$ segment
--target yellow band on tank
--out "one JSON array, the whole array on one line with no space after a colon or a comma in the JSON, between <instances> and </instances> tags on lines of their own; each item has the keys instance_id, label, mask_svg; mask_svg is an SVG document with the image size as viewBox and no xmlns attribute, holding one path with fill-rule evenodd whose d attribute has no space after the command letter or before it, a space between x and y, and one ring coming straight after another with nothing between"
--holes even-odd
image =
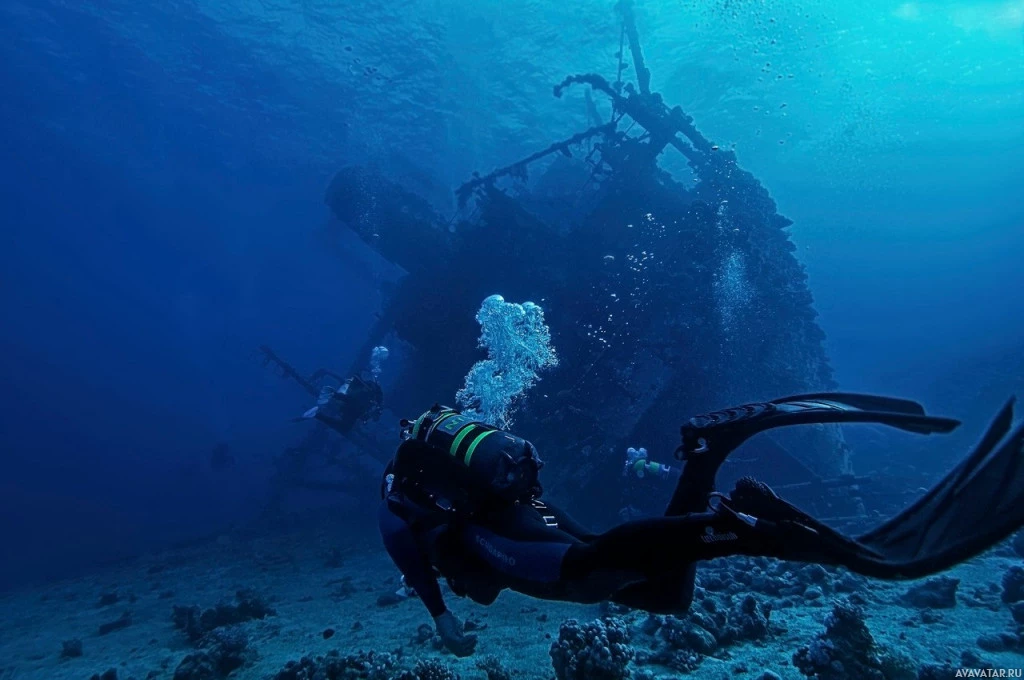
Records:
<instances>
[{"instance_id":1,"label":"yellow band on tank","mask_svg":"<svg viewBox=\"0 0 1024 680\"><path fill-rule=\"evenodd\" d=\"M482 440L496 431L497 430L488 430L475 438L471 443L464 458L464 464L469 467L471 458L475 450Z\"/></svg>"},{"instance_id":2,"label":"yellow band on tank","mask_svg":"<svg viewBox=\"0 0 1024 680\"><path fill-rule=\"evenodd\" d=\"M455 438L450 448L450 453L453 457L457 455L457 450L459 446L469 433L477 428L476 423L469 423L461 430Z\"/></svg>"}]
</instances>

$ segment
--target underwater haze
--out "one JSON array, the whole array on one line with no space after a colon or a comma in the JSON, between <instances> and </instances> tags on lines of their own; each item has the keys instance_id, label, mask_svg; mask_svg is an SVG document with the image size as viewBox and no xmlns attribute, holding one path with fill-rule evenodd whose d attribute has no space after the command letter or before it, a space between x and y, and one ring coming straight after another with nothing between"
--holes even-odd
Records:
<instances>
[{"instance_id":1,"label":"underwater haze","mask_svg":"<svg viewBox=\"0 0 1024 680\"><path fill-rule=\"evenodd\" d=\"M564 183L581 189L560 211L532 200L563 180L549 157L526 183L515 171L498 188L594 261L567 249L562 269L532 240L540 267L496 284L472 277L509 253L530 261L529 247L498 240L476 266L450 255L450 242L489 223L456 200L456 187L612 118L610 99L579 84L555 97L552 89L573 73L637 82L623 17L614 0L164 0L5 0L0 6L0 545L0 590L7 615L0 629L0 678L390 678L502 678L806 677L815 671L793 658L854 605L830 602L854 593L880 646L903 654L904 675L881 663L822 678L939 678L904 663L1024 668L1024 606L1009 598L1004 573L1024 574L1024 540L958 568L959 602L941 582L919 600L904 584L871 586L830 569L827 576L756 564L776 586L723 588L723 613L751 592L766 610L763 633L665 632L657 640L689 639L661 661L644 661L644 617L611 607L547 603L505 593L491 609L448 597L479 628L480 646L472 658L455 658L432 641L428 614L416 600L380 605L401 584L376 531L380 473L398 441L398 420L454 399L472 362L436 381L444 360L422 361L429 337L436 357L476 350L477 310L488 294L541 305L545 353L502 406L539 446L554 493L602 528L672 494L659 480L620 479L626 446L645 446L670 467L680 422L699 412L785 394L830 389L906 397L965 423L953 438L920 440L870 427L847 434L852 474L878 480L900 467L917 491L944 475L1024 380L1024 0L635 0L631 6L654 92L692 117L695 128L765 188L792 226L783 227L796 262L778 267L807 298L823 336L820 367L777 361L779 379L764 379L692 349L725 347L732 333L697 323L673 325L666 299L702 303L717 294L653 274L635 279L650 328L675 329L661 337L615 335L607 362L576 348L599 332L585 322L604 264L626 261L585 229L619 213L586 211L605 194L567 169ZM366 371L369 347L392 349L380 371L384 414L343 437L321 422L295 421L318 400L286 373ZM235 623L248 640L235 662L202 671L179 665L203 646L170 623L175 606L209 606L249 589L259 592L259 616ZM573 371L595 385L573 408L603 423L620 410L636 411L627 434L551 452L545 399L569 398ZM635 651L595 671L566 666L552 647L622 632L633 632ZM385 670L363 670L285 669L285 662L330 652L393 654ZM667 386L656 364L637 364L650 342L695 373L693 392ZM670 147L651 162L702 202L700 169ZM426 245L401 232L388 252L390 218L419 212L442 226ZM375 207L365 210L357 193L330 193L336 172L370 168L359 182ZM457 327L430 324L462 293L473 306ZM414 262L453 286L410 294ZM763 268L737 266L736 299L751 300L747 280L775 281ZM282 488L297 450L316 462L297 487ZM691 253L697 273L705 250L679 237L672 253ZM728 568L698 584L710 603ZM893 508L867 502L865 515L879 520ZM561 623L593 622L570 638ZM630 215L659 210L637 198ZM636 387L602 390L599 378Z\"/></svg>"}]
</instances>

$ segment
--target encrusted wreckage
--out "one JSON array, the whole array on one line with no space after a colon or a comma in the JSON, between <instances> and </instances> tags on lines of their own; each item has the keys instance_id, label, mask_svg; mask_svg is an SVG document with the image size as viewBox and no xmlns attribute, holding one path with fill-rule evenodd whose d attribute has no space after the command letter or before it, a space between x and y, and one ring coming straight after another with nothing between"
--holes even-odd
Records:
<instances>
[{"instance_id":1,"label":"encrusted wreckage","mask_svg":"<svg viewBox=\"0 0 1024 680\"><path fill-rule=\"evenodd\" d=\"M371 168L347 167L338 172L325 197L335 217L381 255L407 272L391 293L349 374L364 368L372 348L396 336L410 351L386 396L387 407L403 416L415 415L434 402L451 402L470 366L480 357L474 315L484 297L498 292L508 300L537 302L544 308L560 362L526 398L516 416L516 431L532 440L550 463L544 474L548 490L583 513L618 509L607 502L608 484L622 485L622 459L627 446L644 446L666 459L678 443L678 424L691 415L730 405L835 387L805 273L785 228L791 225L756 178L738 166L735 154L714 144L698 131L691 117L652 91L629 0L617 4L623 22L618 74L614 83L596 74L571 75L553 89L557 98L570 87L585 86L592 127L509 166L473 178L456 191L461 211L450 220L438 215L429 203ZM860 514L848 494L828 491L860 480L851 477L847 449L837 428L817 426L762 437L749 444L724 471L727 476L754 473L769 482L797 485L798 501L825 518ZM676 179L658 164L663 153L681 152L693 176ZM612 118L603 121L590 93L611 100ZM624 82L624 47L631 55L637 84ZM641 510L658 511L653 500Z\"/></svg>"}]
</instances>

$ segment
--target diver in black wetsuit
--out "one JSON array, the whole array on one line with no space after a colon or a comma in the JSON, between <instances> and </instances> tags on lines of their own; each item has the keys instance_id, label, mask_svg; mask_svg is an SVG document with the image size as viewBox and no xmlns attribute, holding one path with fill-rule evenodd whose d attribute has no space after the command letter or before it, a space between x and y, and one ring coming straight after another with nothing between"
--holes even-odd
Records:
<instances>
[{"instance_id":1,"label":"diver in black wetsuit","mask_svg":"<svg viewBox=\"0 0 1024 680\"><path fill-rule=\"evenodd\" d=\"M959 422L930 416L915 402L862 395L834 393L807 395L748 405L693 418L684 426L677 456L685 460L684 470L664 516L627 522L598 535L587 531L567 515L543 501L537 473L542 464L531 443L447 408L435 407L413 422L405 421L404 439L384 475L379 521L385 545L395 563L434 617L438 632L448 649L461 657L473 653L476 641L445 606L436 577L444 575L455 593L488 605L506 588L539 598L587 603L607 600L657 613L682 613L691 605L696 562L734 554L843 566L862 574L889 580L915 578L942 571L982 552L1024 525L1024 427L1012 428L1012 401L1002 410L974 451L927 494L894 518L857 539L840 534L779 498L766 485L748 478L740 480L729 495L714 492L716 472L732 450L754 434L778 426L812 423L875 422L922 434L950 432Z\"/></svg>"},{"instance_id":2,"label":"diver in black wetsuit","mask_svg":"<svg viewBox=\"0 0 1024 680\"><path fill-rule=\"evenodd\" d=\"M359 423L379 418L383 402L383 392L380 384L373 380L365 380L359 376L353 376L336 389L328 386L322 388L316 405L294 420L317 419L345 436Z\"/></svg>"}]
</instances>

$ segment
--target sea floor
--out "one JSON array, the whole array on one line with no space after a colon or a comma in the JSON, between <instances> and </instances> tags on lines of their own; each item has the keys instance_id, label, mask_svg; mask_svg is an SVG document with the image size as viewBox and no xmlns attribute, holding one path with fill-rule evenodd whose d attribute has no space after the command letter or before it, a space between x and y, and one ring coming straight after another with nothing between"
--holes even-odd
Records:
<instances>
[{"instance_id":1,"label":"sea floor","mask_svg":"<svg viewBox=\"0 0 1024 680\"><path fill-rule=\"evenodd\" d=\"M449 606L461 617L481 625L476 654L463 660L436 650L430 641L417 641L418 629L431 620L415 597L391 606L378 606L378 596L398 589L398 575L381 548L370 540L337 551L321 531L291 530L263 536L223 537L204 546L151 555L80 578L0 595L0 680L85 680L114 668L119 679L172 679L181 660L196 649L172 623L173 606L209 606L232 599L237 591L248 588L264 596L276 614L242 624L255 654L228 677L240 680L270 679L289 661L337 650L343 655L360 651L399 652L406 667L422 658L439 657L465 680L487 677L476 663L486 656L497 656L515 679L547 679L555 676L549 651L564 619L590 621L603 615L599 606L575 606L536 601L506 592L489 608L448 595ZM1024 668L1024 653L980 651L977 646L978 636L1014 628L1008 607L965 603L971 591L995 592L1007 568L1022 562L1007 551L974 560L949 574L960 579L960 601L954 608L938 610L934 622L921 623L921 611L901 603L900 598L910 584L869 583L866 598L867 625L878 643L900 650L919 663L948 662L958 668L963 651L973 650L999 670ZM771 622L780 629L766 640L730 647L726 658L707 657L691 676L648 665L655 677L733 678L759 680L767 670L792 680L803 677L792 665L793 653L823 631L833 596L825 596L771 612ZM129 612L130 624L101 635L100 628ZM81 656L62 657L64 640L80 640Z\"/></svg>"}]
</instances>

